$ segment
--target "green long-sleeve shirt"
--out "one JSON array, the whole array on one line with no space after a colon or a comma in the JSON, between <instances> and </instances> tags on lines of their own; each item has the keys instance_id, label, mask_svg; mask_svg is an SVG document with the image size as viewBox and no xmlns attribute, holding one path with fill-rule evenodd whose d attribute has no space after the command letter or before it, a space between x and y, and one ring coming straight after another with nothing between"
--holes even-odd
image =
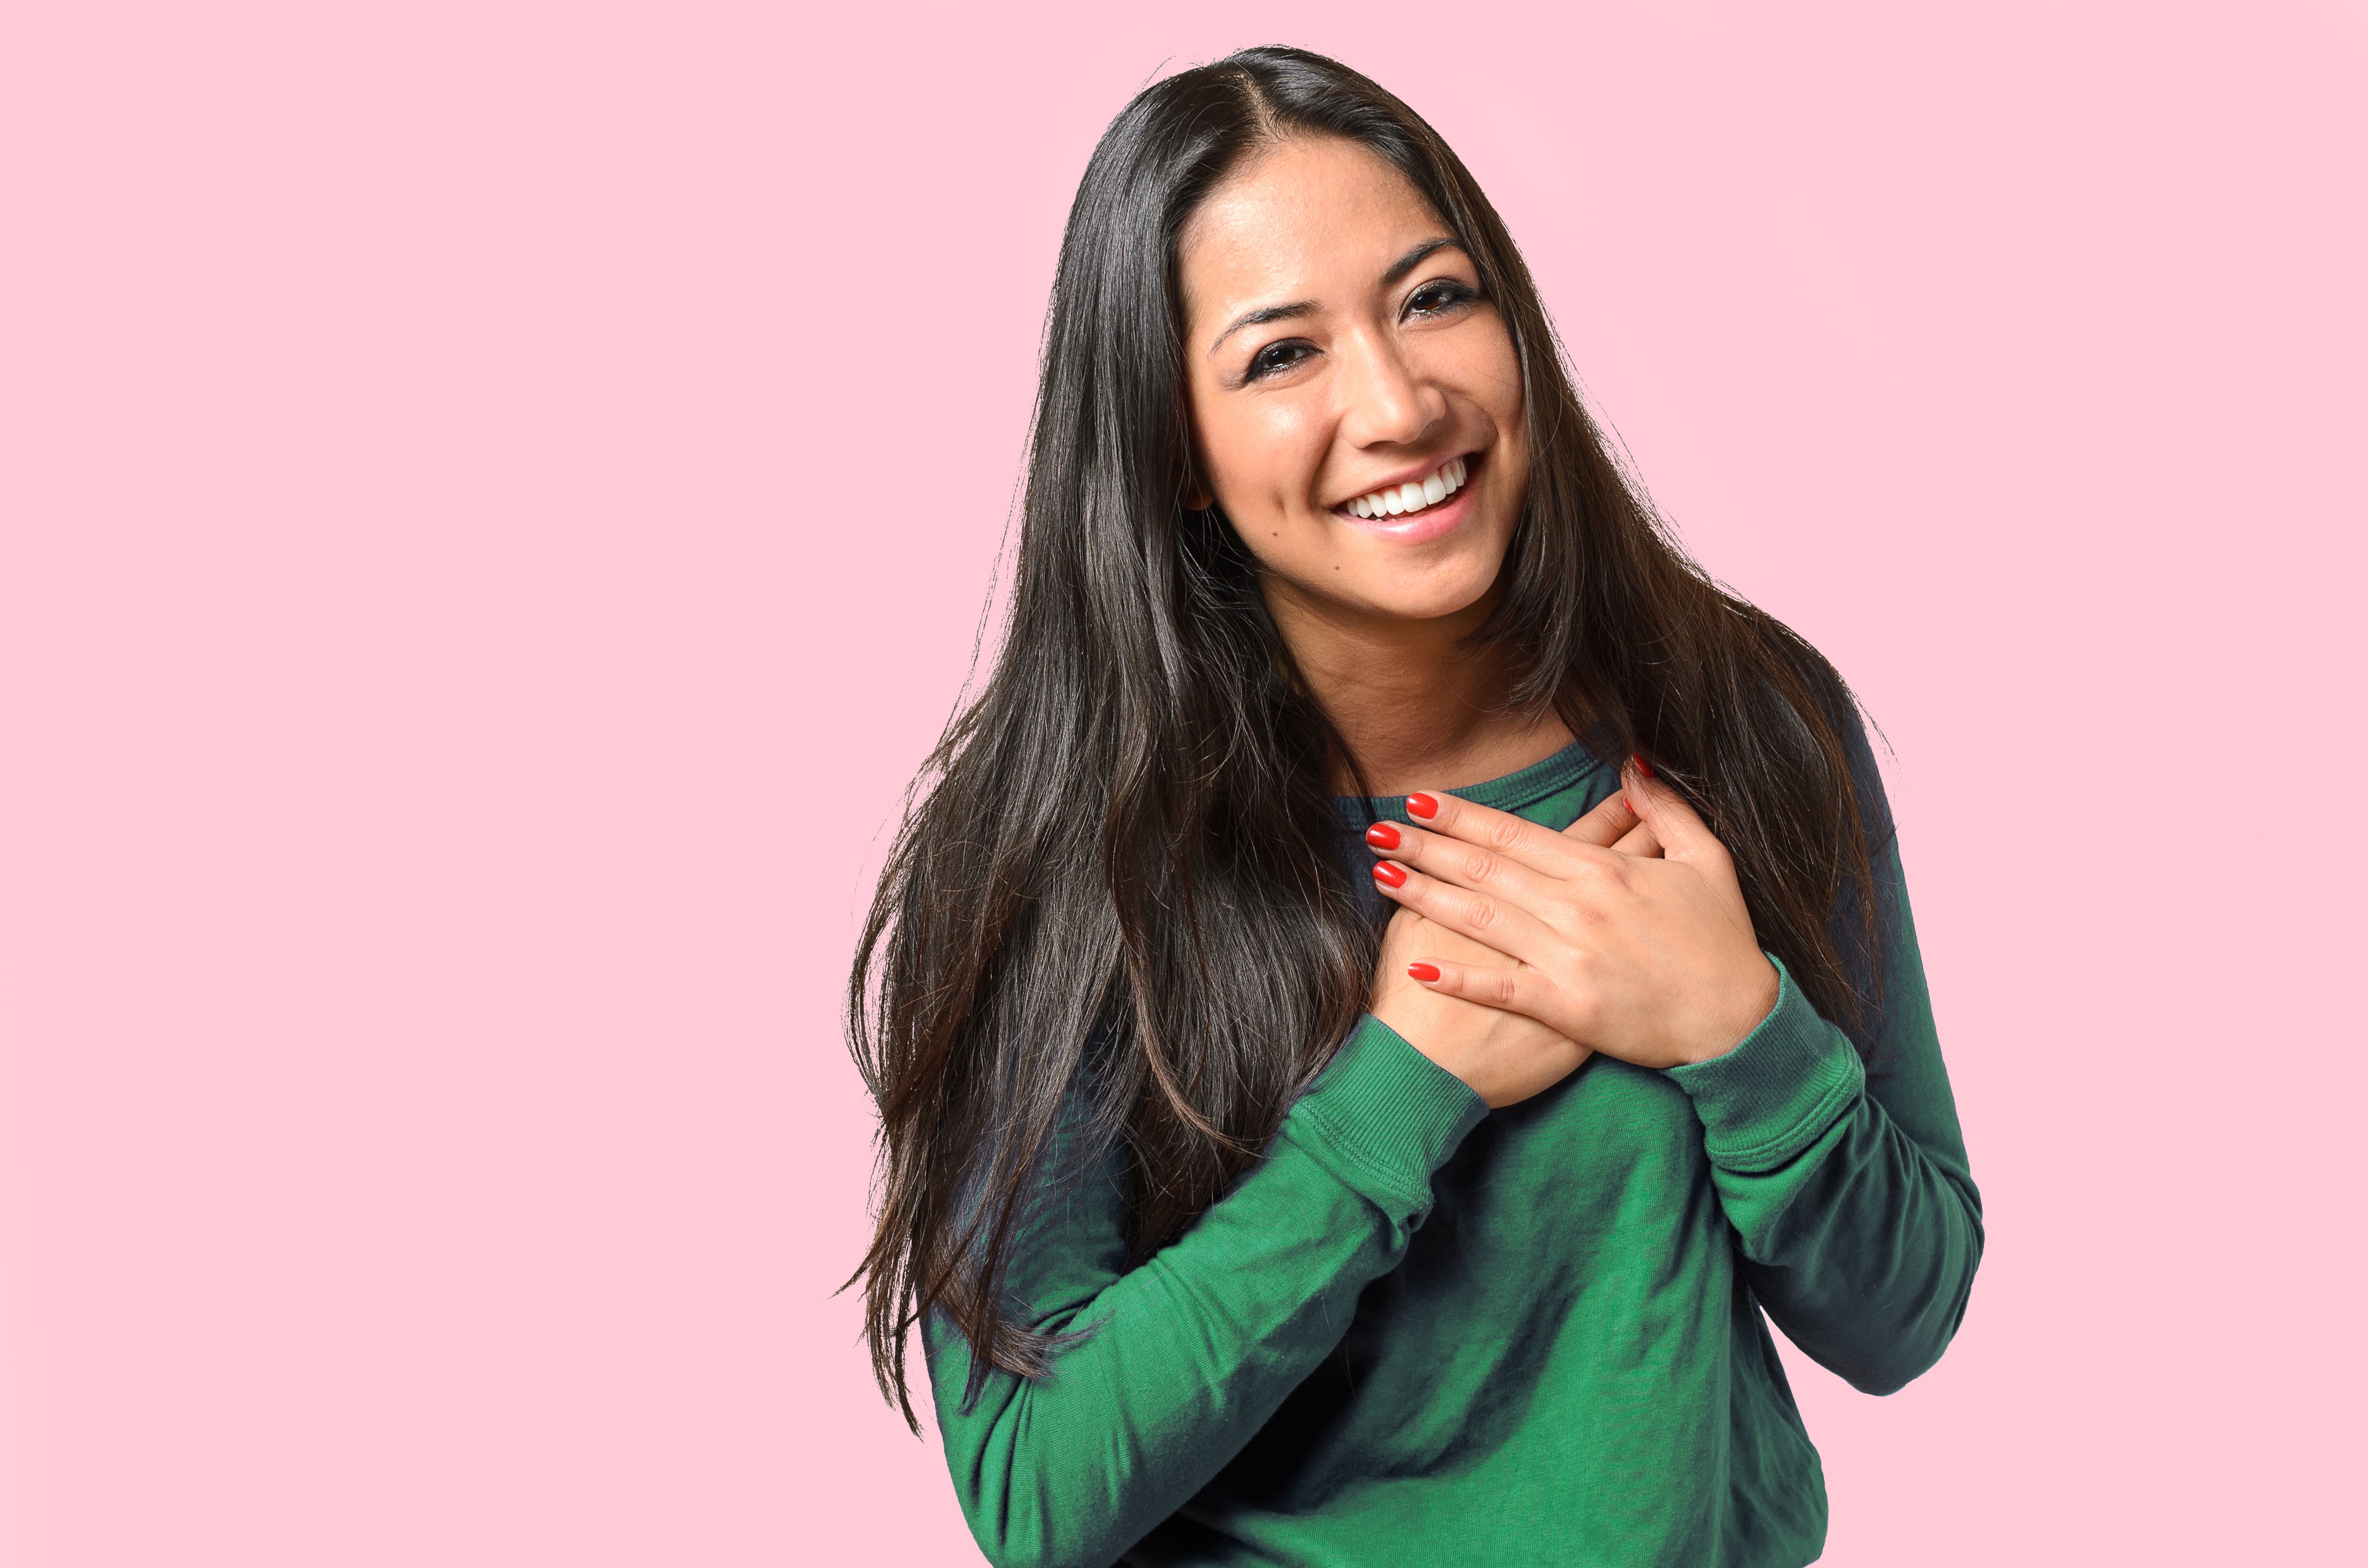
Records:
<instances>
[{"instance_id":1,"label":"green long-sleeve shirt","mask_svg":"<svg viewBox=\"0 0 2368 1568\"><path fill-rule=\"evenodd\" d=\"M1728 1055L1662 1073L1597 1056L1546 1093L1497 1111L1370 1016L1289 1112L1263 1158L1172 1245L1129 1267L1124 1168L1116 1157L1046 1175L1009 1274L1010 1299L1038 1331L1094 1330L1059 1351L1041 1380L990 1375L974 1406L960 1408L971 1361L962 1338L935 1320L925 1331L949 1467L977 1540L996 1564L1303 1564L1321 1568L1551 1563L1793 1568L1819 1555L1827 1524L1823 1477L1761 1313L1809 1355L1870 1392L1895 1391L1937 1360L1961 1319L1982 1244L1978 1204L1944 1074L1891 834L1873 845L1889 933L1882 1005L1867 1027L1873 1074L1844 1032L1816 1014L1786 973L1772 1014ZM1616 772L1577 745L1520 773L1457 793L1559 830L1617 788Z\"/></svg>"}]
</instances>

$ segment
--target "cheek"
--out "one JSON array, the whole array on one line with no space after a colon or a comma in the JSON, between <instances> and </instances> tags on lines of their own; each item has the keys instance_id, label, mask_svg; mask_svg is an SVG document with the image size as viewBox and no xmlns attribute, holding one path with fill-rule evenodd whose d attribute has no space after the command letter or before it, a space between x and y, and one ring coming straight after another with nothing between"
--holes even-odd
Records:
<instances>
[{"instance_id":1,"label":"cheek","mask_svg":"<svg viewBox=\"0 0 2368 1568\"><path fill-rule=\"evenodd\" d=\"M1220 501L1240 519L1245 513L1267 516L1287 510L1308 493L1322 454L1312 420L1282 400L1272 400L1249 408L1221 408L1197 418L1201 460Z\"/></svg>"},{"instance_id":2,"label":"cheek","mask_svg":"<svg viewBox=\"0 0 2368 1568\"><path fill-rule=\"evenodd\" d=\"M1524 404L1518 367L1508 356L1500 377L1475 388L1487 416L1498 434L1494 461L1510 496L1518 497L1526 492L1529 470Z\"/></svg>"},{"instance_id":3,"label":"cheek","mask_svg":"<svg viewBox=\"0 0 2368 1568\"><path fill-rule=\"evenodd\" d=\"M1441 339L1438 369L1442 378L1460 390L1469 403L1508 431L1519 427L1523 400L1519 358L1503 321L1491 311Z\"/></svg>"},{"instance_id":4,"label":"cheek","mask_svg":"<svg viewBox=\"0 0 2368 1568\"><path fill-rule=\"evenodd\" d=\"M1498 332L1477 386L1490 412L1501 427L1517 437L1520 431L1523 399L1520 365L1509 337Z\"/></svg>"}]
</instances>

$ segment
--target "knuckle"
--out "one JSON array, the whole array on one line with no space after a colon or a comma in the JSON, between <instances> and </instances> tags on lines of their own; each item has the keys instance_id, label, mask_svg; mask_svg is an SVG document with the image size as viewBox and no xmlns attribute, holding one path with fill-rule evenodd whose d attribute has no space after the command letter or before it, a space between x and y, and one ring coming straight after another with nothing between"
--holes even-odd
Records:
<instances>
[{"instance_id":1,"label":"knuckle","mask_svg":"<svg viewBox=\"0 0 2368 1568\"><path fill-rule=\"evenodd\" d=\"M1518 817L1506 816L1490 822L1486 835L1487 841L1492 847L1500 850L1509 849L1520 842L1528 824Z\"/></svg>"},{"instance_id":2,"label":"knuckle","mask_svg":"<svg viewBox=\"0 0 2368 1568\"><path fill-rule=\"evenodd\" d=\"M1499 863L1497 856L1486 850L1475 849L1465 856L1461 869L1465 879L1475 882L1487 880L1495 874Z\"/></svg>"},{"instance_id":3,"label":"knuckle","mask_svg":"<svg viewBox=\"0 0 2368 1568\"><path fill-rule=\"evenodd\" d=\"M1465 913L1466 922L1476 930L1490 930L1501 921L1501 910L1494 901L1485 898L1475 898L1470 901Z\"/></svg>"},{"instance_id":4,"label":"knuckle","mask_svg":"<svg viewBox=\"0 0 2368 1568\"><path fill-rule=\"evenodd\" d=\"M1512 971L1493 971L1486 987L1491 1000L1500 1007L1508 1006L1517 998L1519 988L1518 978Z\"/></svg>"}]
</instances>

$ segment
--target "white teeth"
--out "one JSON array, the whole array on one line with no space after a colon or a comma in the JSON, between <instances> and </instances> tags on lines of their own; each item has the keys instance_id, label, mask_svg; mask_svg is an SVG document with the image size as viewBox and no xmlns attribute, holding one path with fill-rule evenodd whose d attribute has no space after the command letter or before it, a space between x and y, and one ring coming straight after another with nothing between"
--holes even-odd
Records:
<instances>
[{"instance_id":1,"label":"white teeth","mask_svg":"<svg viewBox=\"0 0 2368 1568\"><path fill-rule=\"evenodd\" d=\"M1420 482L1411 482L1355 498L1347 506L1352 515L1361 517L1395 517L1437 505L1462 488L1468 478L1468 468L1462 457L1449 460Z\"/></svg>"}]
</instances>

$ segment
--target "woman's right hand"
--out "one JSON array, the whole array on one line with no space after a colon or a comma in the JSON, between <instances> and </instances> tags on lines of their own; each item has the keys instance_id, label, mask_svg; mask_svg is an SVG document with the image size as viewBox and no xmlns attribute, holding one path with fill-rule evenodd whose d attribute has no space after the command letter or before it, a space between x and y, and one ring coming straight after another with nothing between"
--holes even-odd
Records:
<instances>
[{"instance_id":1,"label":"woman's right hand","mask_svg":"<svg viewBox=\"0 0 2368 1568\"><path fill-rule=\"evenodd\" d=\"M1418 959L1443 960L1478 969L1515 971L1527 966L1403 907L1394 915L1385 933L1370 1010L1429 1058L1468 1085L1493 1108L1520 1102L1558 1083L1583 1063L1592 1051L1520 1014L1445 995L1411 981L1406 964ZM1643 858L1661 858L1662 847L1623 797L1615 793L1563 831L1567 837Z\"/></svg>"},{"instance_id":2,"label":"woman's right hand","mask_svg":"<svg viewBox=\"0 0 2368 1568\"><path fill-rule=\"evenodd\" d=\"M1440 959L1476 968L1515 969L1520 966L1499 952L1404 908L1394 915L1384 935L1370 1011L1439 1066L1461 1079L1494 1108L1518 1103L1552 1086L1580 1066L1591 1052L1528 1017L1451 996L1416 983L1407 974L1407 964L1417 958Z\"/></svg>"}]
</instances>

